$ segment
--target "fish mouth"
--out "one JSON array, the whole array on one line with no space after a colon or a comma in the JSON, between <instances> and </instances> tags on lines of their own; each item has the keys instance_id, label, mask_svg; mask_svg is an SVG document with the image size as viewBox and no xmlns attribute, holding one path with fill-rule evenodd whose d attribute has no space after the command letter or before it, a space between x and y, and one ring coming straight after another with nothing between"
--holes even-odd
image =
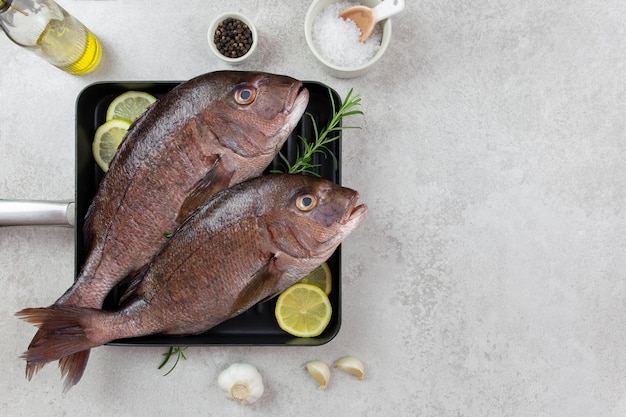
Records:
<instances>
[{"instance_id":1,"label":"fish mouth","mask_svg":"<svg viewBox=\"0 0 626 417\"><path fill-rule=\"evenodd\" d=\"M366 215L368 208L366 204L358 204L360 196L358 192L355 192L355 194L352 198L343 217L339 222L341 225L356 224L360 223Z\"/></svg>"},{"instance_id":2,"label":"fish mouth","mask_svg":"<svg viewBox=\"0 0 626 417\"><path fill-rule=\"evenodd\" d=\"M287 101L282 113L287 116L296 116L298 121L306 109L309 99L309 91L304 87L302 81L298 81L293 83L289 92Z\"/></svg>"},{"instance_id":3,"label":"fish mouth","mask_svg":"<svg viewBox=\"0 0 626 417\"><path fill-rule=\"evenodd\" d=\"M258 140L243 129L235 122L230 123L231 130L237 132L250 148L254 149L253 153L244 153L242 148L235 152L248 157L262 155L275 155L277 151L284 143L288 139L288 135L292 132L300 120L308 105L310 93L304 86L302 82L296 80L291 84L287 94L287 98L283 110L279 113L286 117L283 124L273 133L267 135L267 145L263 146ZM229 146L232 150L234 146Z\"/></svg>"},{"instance_id":4,"label":"fish mouth","mask_svg":"<svg viewBox=\"0 0 626 417\"><path fill-rule=\"evenodd\" d=\"M304 86L302 82L298 81L292 84L288 93L288 97L285 105L281 113L285 117L284 122L277 131L267 136L274 139L281 138L278 144L270 140L272 146L265 148L263 154L276 153L276 149L281 147L288 138L289 135L295 128L304 114L308 105L310 93Z\"/></svg>"}]
</instances>

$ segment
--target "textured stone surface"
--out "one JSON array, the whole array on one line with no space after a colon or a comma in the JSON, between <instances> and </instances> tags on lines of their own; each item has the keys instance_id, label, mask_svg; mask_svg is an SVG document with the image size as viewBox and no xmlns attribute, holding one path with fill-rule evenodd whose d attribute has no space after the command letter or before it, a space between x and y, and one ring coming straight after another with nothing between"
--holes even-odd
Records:
<instances>
[{"instance_id":1,"label":"textured stone surface","mask_svg":"<svg viewBox=\"0 0 626 417\"><path fill-rule=\"evenodd\" d=\"M328 345L312 348L203 347L187 349L188 360L166 378L156 368L165 349L106 347L95 349L82 382L64 395L56 366L48 366L28 383L20 356L35 330L12 315L20 308L50 304L71 284L73 272L73 235L70 229L30 227L0 229L0 325L4 363L0 408L5 416L57 415L147 416L156 415L301 415L477 417L527 416L614 417L626 415L626 324L626 200L626 2L581 0L507 2L499 0L407 2L405 12L393 18L394 34L388 53L371 72L357 79L339 80L326 75L307 50L302 28L309 1L222 1L71 1L59 2L100 36L106 54L99 69L83 78L67 75L0 38L0 198L72 199L74 191L74 108L76 96L89 83L102 80L183 80L207 71L228 68L211 56L206 43L206 28L216 14L234 9L252 18L262 36L256 58L239 69L264 70L327 83L343 95L352 87L362 96L365 115L349 121L363 127L344 134L343 183L359 190L370 207L368 219L344 244L342 329ZM255 363L266 378L266 395L246 410L225 399L215 386L218 372L237 359ZM327 391L320 391L301 365L316 358L329 363L348 353L364 360L368 374L363 382L335 371Z\"/></svg>"}]
</instances>

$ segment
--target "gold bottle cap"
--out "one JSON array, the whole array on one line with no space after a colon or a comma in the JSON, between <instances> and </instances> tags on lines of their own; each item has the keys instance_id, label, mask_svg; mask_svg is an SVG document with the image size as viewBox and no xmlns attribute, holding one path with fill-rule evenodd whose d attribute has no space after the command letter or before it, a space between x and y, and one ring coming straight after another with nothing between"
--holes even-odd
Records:
<instances>
[{"instance_id":1,"label":"gold bottle cap","mask_svg":"<svg viewBox=\"0 0 626 417\"><path fill-rule=\"evenodd\" d=\"M12 0L0 0L0 13L4 12L5 11L11 6Z\"/></svg>"}]
</instances>

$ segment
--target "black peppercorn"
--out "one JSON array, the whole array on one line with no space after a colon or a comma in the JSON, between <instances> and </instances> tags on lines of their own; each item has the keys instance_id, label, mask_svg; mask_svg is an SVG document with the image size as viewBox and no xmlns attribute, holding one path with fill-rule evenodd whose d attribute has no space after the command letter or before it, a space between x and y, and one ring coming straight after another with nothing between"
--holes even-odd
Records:
<instances>
[{"instance_id":1,"label":"black peppercorn","mask_svg":"<svg viewBox=\"0 0 626 417\"><path fill-rule=\"evenodd\" d=\"M238 58L246 54L250 49L253 43L252 32L250 28L243 22L234 18L227 18L219 23L214 35L214 42L219 52L223 55L230 58Z\"/></svg>"}]
</instances>

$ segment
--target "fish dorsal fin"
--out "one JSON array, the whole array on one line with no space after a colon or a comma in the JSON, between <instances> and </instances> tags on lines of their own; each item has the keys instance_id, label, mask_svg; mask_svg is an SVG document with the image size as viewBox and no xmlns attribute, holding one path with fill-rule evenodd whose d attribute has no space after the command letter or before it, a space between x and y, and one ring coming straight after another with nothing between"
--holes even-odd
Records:
<instances>
[{"instance_id":1,"label":"fish dorsal fin","mask_svg":"<svg viewBox=\"0 0 626 417\"><path fill-rule=\"evenodd\" d=\"M179 224L201 205L220 191L226 188L229 184L231 179L235 172L232 166L228 162L224 156L218 155L214 155L214 160L210 167L204 176L198 180L185 200L182 205L176 220Z\"/></svg>"},{"instance_id":2,"label":"fish dorsal fin","mask_svg":"<svg viewBox=\"0 0 626 417\"><path fill-rule=\"evenodd\" d=\"M275 288L280 280L282 273L275 265L276 257L272 256L268 261L264 263L262 267L254 273L250 281L240 293L231 308L230 316L237 314L243 310L248 308L253 304L274 295Z\"/></svg>"}]
</instances>

